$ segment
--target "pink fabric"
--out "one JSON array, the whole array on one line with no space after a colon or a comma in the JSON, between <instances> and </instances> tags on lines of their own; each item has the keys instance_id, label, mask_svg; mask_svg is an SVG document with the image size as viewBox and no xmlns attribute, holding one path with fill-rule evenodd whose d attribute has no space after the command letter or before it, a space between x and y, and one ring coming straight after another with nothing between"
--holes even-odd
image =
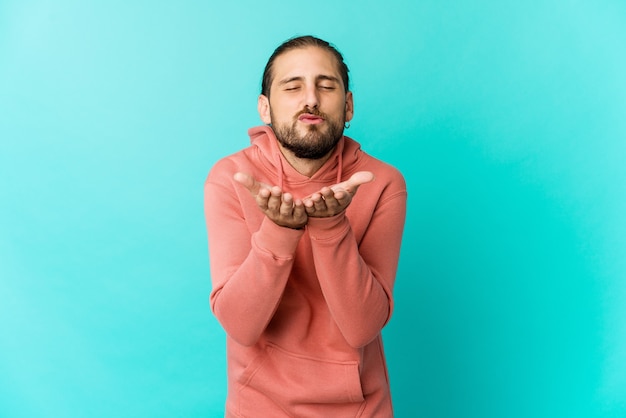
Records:
<instances>
[{"instance_id":1,"label":"pink fabric","mask_svg":"<svg viewBox=\"0 0 626 418\"><path fill-rule=\"evenodd\" d=\"M390 318L393 306L392 291L395 278L406 210L406 186L402 175L394 168L364 153L355 141L345 136L331 157L312 178L301 175L282 157L271 128L263 126L250 129L251 146L218 162L210 172L205 185L205 211L208 231L213 289L210 296L211 309L227 333L228 369L228 398L226 404L226 416L238 417L393 417L387 370L380 331ZM326 186L345 180L358 171L372 171L377 178L371 183L362 185L346 212L330 218L310 218L305 230L294 230L278 226L264 216L247 190L233 180L233 174L239 171L252 175L259 181L272 185L280 185L296 197L304 197Z\"/></svg>"}]
</instances>

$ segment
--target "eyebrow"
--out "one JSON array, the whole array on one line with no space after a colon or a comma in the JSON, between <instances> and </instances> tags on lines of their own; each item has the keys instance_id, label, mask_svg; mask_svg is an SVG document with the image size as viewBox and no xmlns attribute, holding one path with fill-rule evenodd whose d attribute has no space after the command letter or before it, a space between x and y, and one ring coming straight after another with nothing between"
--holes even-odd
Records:
<instances>
[{"instance_id":1,"label":"eyebrow","mask_svg":"<svg viewBox=\"0 0 626 418\"><path fill-rule=\"evenodd\" d=\"M320 75L316 77L316 81L324 80L327 81L332 81L337 83L341 83L340 82L339 78L333 76L325 75Z\"/></svg>"},{"instance_id":2,"label":"eyebrow","mask_svg":"<svg viewBox=\"0 0 626 418\"><path fill-rule=\"evenodd\" d=\"M291 82L298 81L303 81L305 77L299 76L293 76L295 77L290 77L279 81L278 86L287 84ZM321 74L323 75L318 75L316 78L316 82L325 80L328 81L332 81L338 83L340 82L339 78L333 76L327 75Z\"/></svg>"}]
</instances>

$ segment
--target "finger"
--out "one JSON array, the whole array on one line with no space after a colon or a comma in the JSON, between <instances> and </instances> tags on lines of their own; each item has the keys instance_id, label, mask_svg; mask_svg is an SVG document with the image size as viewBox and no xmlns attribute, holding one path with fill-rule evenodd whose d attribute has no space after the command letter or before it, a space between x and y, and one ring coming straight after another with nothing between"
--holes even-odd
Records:
<instances>
[{"instance_id":1,"label":"finger","mask_svg":"<svg viewBox=\"0 0 626 418\"><path fill-rule=\"evenodd\" d=\"M264 211L268 209L268 202L271 195L271 194L270 190L265 188L261 188L255 196L257 204Z\"/></svg>"},{"instance_id":2,"label":"finger","mask_svg":"<svg viewBox=\"0 0 626 418\"><path fill-rule=\"evenodd\" d=\"M293 216L295 220L301 221L305 221L307 217L306 209L302 201L298 199L294 202L293 212Z\"/></svg>"},{"instance_id":3,"label":"finger","mask_svg":"<svg viewBox=\"0 0 626 418\"><path fill-rule=\"evenodd\" d=\"M329 187L322 187L322 188L318 193L325 199L332 198L334 194L334 191Z\"/></svg>"},{"instance_id":4,"label":"finger","mask_svg":"<svg viewBox=\"0 0 626 418\"><path fill-rule=\"evenodd\" d=\"M323 187L320 192L322 195L325 209L332 211L340 206L340 202L338 200L349 194L343 191L334 192L330 187Z\"/></svg>"},{"instance_id":5,"label":"finger","mask_svg":"<svg viewBox=\"0 0 626 418\"><path fill-rule=\"evenodd\" d=\"M316 207L320 207L320 201L324 202L323 201L320 194L319 193L315 193L303 199L303 202L304 208L307 214L310 215L314 214L316 210Z\"/></svg>"},{"instance_id":6,"label":"finger","mask_svg":"<svg viewBox=\"0 0 626 418\"><path fill-rule=\"evenodd\" d=\"M322 196L318 193L316 193L312 199L315 211L322 211L326 210L326 203Z\"/></svg>"},{"instance_id":7,"label":"finger","mask_svg":"<svg viewBox=\"0 0 626 418\"><path fill-rule=\"evenodd\" d=\"M306 197L308 198L303 199L302 204L307 215L313 215L315 212L314 204L310 197Z\"/></svg>"},{"instance_id":8,"label":"finger","mask_svg":"<svg viewBox=\"0 0 626 418\"><path fill-rule=\"evenodd\" d=\"M323 202L323 198L321 192L315 192L305 199L305 205L309 207L314 207L320 204L320 202Z\"/></svg>"},{"instance_id":9,"label":"finger","mask_svg":"<svg viewBox=\"0 0 626 418\"><path fill-rule=\"evenodd\" d=\"M281 196L282 198L282 190L277 186L275 186L270 189L270 193L267 206L269 210L275 211L278 212L280 208L282 201Z\"/></svg>"},{"instance_id":10,"label":"finger","mask_svg":"<svg viewBox=\"0 0 626 418\"><path fill-rule=\"evenodd\" d=\"M286 193L282 196L282 201L280 207L280 215L284 217L289 217L292 215L294 207L293 203L293 199L291 195L292 194Z\"/></svg>"},{"instance_id":11,"label":"finger","mask_svg":"<svg viewBox=\"0 0 626 418\"><path fill-rule=\"evenodd\" d=\"M340 207L347 207L350 203L352 199L353 194L351 194L345 191L339 191L334 194L334 197L333 202L334 200L336 206L333 206L333 208Z\"/></svg>"}]
</instances>

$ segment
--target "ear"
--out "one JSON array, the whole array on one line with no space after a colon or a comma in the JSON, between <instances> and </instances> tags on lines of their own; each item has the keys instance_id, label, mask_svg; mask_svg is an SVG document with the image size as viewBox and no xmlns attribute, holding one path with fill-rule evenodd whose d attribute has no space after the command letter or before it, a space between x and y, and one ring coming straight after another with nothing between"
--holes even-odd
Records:
<instances>
[{"instance_id":1,"label":"ear","mask_svg":"<svg viewBox=\"0 0 626 418\"><path fill-rule=\"evenodd\" d=\"M258 99L258 112L263 123L267 124L271 124L270 105L269 102L269 98L264 95L260 95Z\"/></svg>"},{"instance_id":2,"label":"ear","mask_svg":"<svg viewBox=\"0 0 626 418\"><path fill-rule=\"evenodd\" d=\"M353 96L351 91L346 92L345 114L345 118L346 122L348 122L353 118L354 112Z\"/></svg>"}]
</instances>

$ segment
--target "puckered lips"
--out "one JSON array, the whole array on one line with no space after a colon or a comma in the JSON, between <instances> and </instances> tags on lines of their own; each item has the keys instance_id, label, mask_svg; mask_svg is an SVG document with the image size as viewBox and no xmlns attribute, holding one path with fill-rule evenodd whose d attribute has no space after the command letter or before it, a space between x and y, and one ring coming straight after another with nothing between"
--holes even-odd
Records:
<instances>
[{"instance_id":1,"label":"puckered lips","mask_svg":"<svg viewBox=\"0 0 626 418\"><path fill-rule=\"evenodd\" d=\"M322 116L309 113L302 113L298 118L299 121L305 124L315 125L324 122L325 119Z\"/></svg>"}]
</instances>

